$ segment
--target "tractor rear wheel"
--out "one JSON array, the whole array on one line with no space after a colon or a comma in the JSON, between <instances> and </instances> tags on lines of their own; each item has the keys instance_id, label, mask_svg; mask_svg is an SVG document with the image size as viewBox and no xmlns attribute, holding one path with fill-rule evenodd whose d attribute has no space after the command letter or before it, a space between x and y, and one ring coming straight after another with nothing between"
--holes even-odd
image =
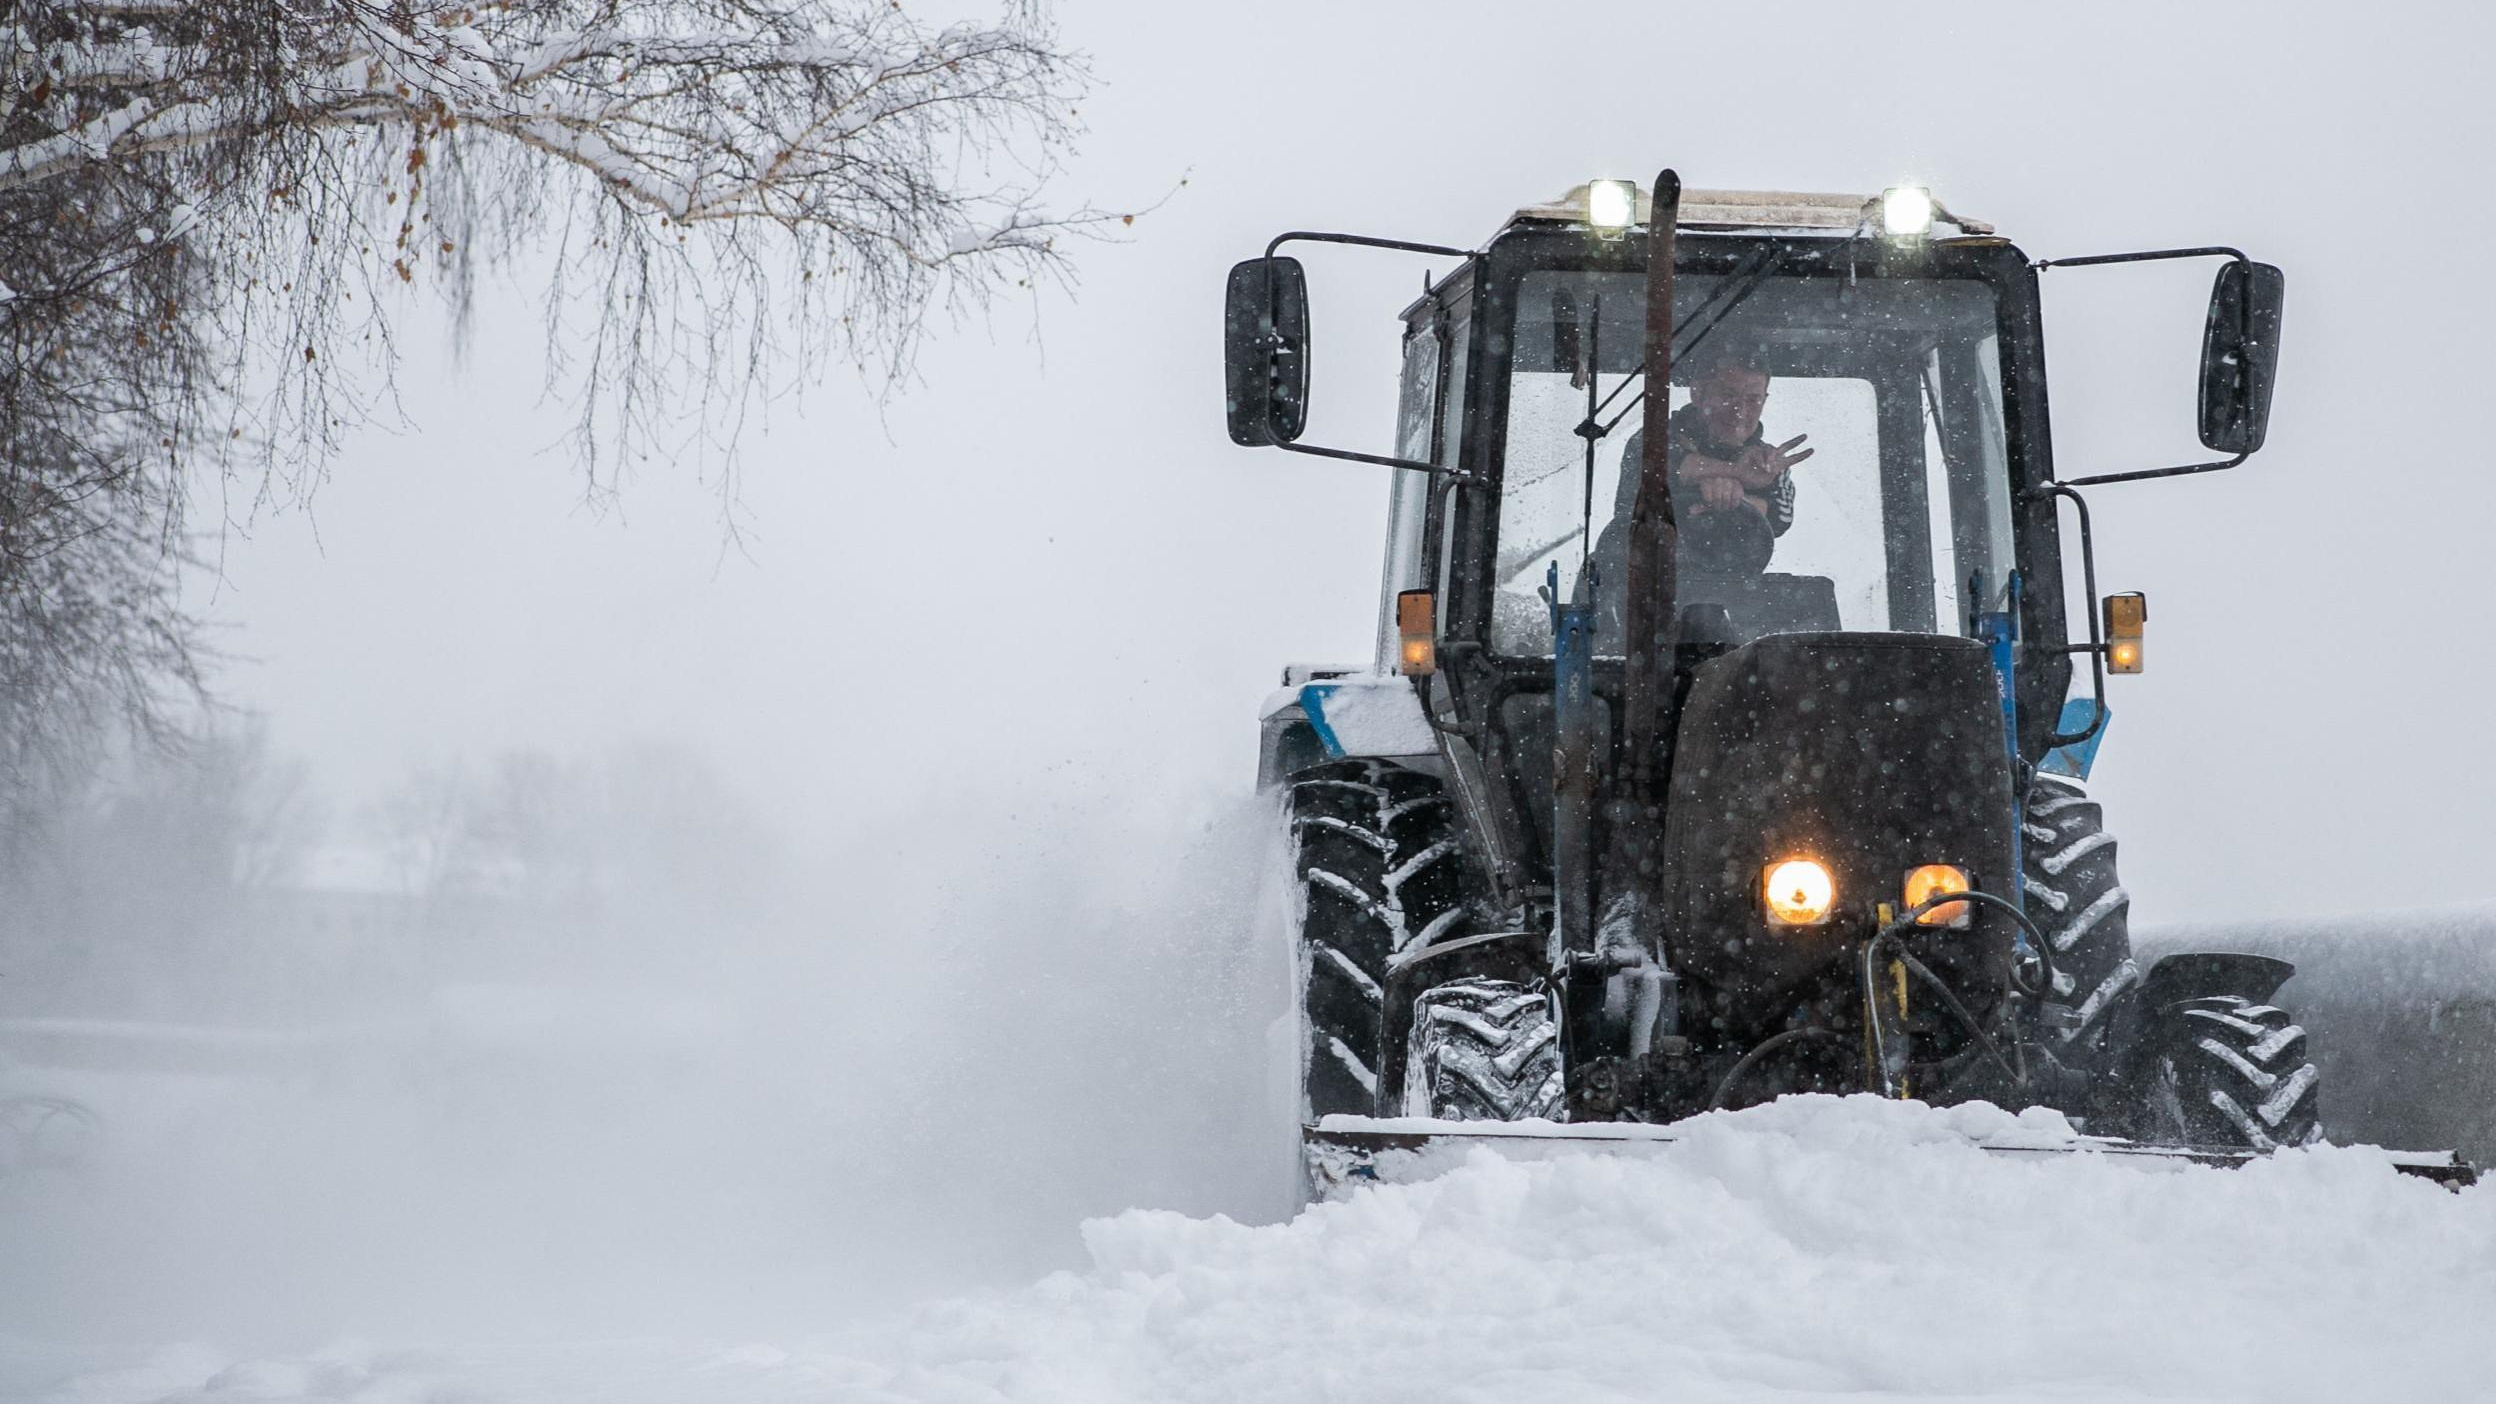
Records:
<instances>
[{"instance_id":1,"label":"tractor rear wheel","mask_svg":"<svg viewBox=\"0 0 2496 1404\"><path fill-rule=\"evenodd\" d=\"M2128 936L2128 895L2117 880L2115 839L2105 831L2100 807L2078 780L2040 772L2030 787L2021 837L2024 906L2052 947L2056 986L2046 1006L2049 1026L2068 1061L2087 1064L2102 1052L2107 1019L2121 994L2140 980Z\"/></svg>"},{"instance_id":2,"label":"tractor rear wheel","mask_svg":"<svg viewBox=\"0 0 2496 1404\"><path fill-rule=\"evenodd\" d=\"M2176 1144L2269 1150L2319 1141L2318 1070L2308 1056L2306 1034L2283 1009L2233 996L2194 998L2152 1014L2141 1045L2149 1064L2134 1085L2146 1094L2129 1132L2139 1139Z\"/></svg>"},{"instance_id":3,"label":"tractor rear wheel","mask_svg":"<svg viewBox=\"0 0 2496 1404\"><path fill-rule=\"evenodd\" d=\"M1303 1002L1303 1116L1310 1121L1331 1113L1371 1114L1376 1111L1388 960L1408 947L1458 934L1468 917L1467 882L1451 807L1438 780L1379 760L1346 760L1310 768L1291 777L1287 799L1299 900L1297 959Z\"/></svg>"},{"instance_id":4,"label":"tractor rear wheel","mask_svg":"<svg viewBox=\"0 0 2496 1404\"><path fill-rule=\"evenodd\" d=\"M1406 1064L1405 1114L1449 1120L1562 1119L1566 1097L1552 1002L1544 992L1499 979L1462 979L1432 988L1416 999Z\"/></svg>"}]
</instances>

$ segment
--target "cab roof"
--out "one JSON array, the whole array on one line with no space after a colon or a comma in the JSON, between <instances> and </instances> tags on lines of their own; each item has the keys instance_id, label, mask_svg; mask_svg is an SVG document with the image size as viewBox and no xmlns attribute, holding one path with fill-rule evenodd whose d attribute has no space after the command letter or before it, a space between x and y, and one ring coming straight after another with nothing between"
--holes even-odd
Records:
<instances>
[{"instance_id":1,"label":"cab roof","mask_svg":"<svg viewBox=\"0 0 2496 1404\"><path fill-rule=\"evenodd\" d=\"M1764 191L1721 191L1684 188L1676 227L1686 228L1848 233L1878 222L1878 195ZM1520 208L1509 221L1585 224L1588 219L1588 184L1579 184L1557 200ZM1988 223L1959 216L1937 206L1936 217L1968 235L1990 235L1997 231ZM1651 218L1651 192L1643 185L1635 187L1635 219L1642 225Z\"/></svg>"}]
</instances>

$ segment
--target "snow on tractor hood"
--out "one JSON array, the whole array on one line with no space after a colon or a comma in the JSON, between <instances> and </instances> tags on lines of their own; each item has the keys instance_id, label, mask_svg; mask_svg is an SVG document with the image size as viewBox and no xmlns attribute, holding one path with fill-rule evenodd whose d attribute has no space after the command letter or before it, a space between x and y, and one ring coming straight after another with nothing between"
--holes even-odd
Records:
<instances>
[{"instance_id":1,"label":"snow on tractor hood","mask_svg":"<svg viewBox=\"0 0 2496 1404\"><path fill-rule=\"evenodd\" d=\"M1411 680L1397 675L1353 674L1281 689L1269 694L1259 711L1263 720L1296 706L1317 737L1328 759L1351 757L1405 757L1436 754L1437 743Z\"/></svg>"}]
</instances>

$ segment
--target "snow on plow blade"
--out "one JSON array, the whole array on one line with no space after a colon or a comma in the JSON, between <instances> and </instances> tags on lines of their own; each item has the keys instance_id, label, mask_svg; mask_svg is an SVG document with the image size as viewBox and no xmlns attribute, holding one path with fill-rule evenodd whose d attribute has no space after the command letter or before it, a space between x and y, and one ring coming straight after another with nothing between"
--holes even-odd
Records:
<instances>
[{"instance_id":1,"label":"snow on plow blade","mask_svg":"<svg viewBox=\"0 0 2496 1404\"><path fill-rule=\"evenodd\" d=\"M1453 1121L1330 1115L1303 1129L1303 1163L1311 1201L1337 1200L1366 1185L1411 1182L1432 1178L1462 1163L1474 1149L1487 1149L1508 1159L1535 1160L1573 1154L1653 1155L1679 1138L1676 1126L1613 1122L1588 1123ZM2192 1165L2237 1166L2259 1158L2261 1153L2242 1149L2157 1146L2104 1137L2021 1130L1968 1138L1980 1149L2002 1156L2101 1155L2144 1170L2176 1170ZM2394 1152L2386 1152L2395 1170L2458 1188L2474 1183L2478 1172L2454 1152Z\"/></svg>"}]
</instances>

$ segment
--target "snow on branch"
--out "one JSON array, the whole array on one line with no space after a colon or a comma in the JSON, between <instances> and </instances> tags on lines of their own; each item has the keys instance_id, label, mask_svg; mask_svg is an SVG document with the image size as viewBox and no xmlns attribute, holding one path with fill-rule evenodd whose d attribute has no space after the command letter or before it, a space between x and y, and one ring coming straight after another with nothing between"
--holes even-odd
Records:
<instances>
[{"instance_id":1,"label":"snow on branch","mask_svg":"<svg viewBox=\"0 0 2496 1404\"><path fill-rule=\"evenodd\" d=\"M910 379L917 336L932 314L1067 274L1062 239L1111 218L1089 208L1054 212L1044 198L1070 148L1088 75L1032 0L1011 0L991 24L924 26L887 0L17 0L0 9L0 600L0 682L38 700L56 683L82 715L107 701L148 712L147 676L193 677L167 555L184 549L183 506L200 483L213 485L230 519L316 487L351 431L390 408L395 319L409 290L433 289L464 315L482 267L524 271L544 288L548 390L577 409L573 438L593 494L611 490L626 463L651 456L715 472L733 530L736 438L756 412L837 362L889 387ZM10 773L22 707L0 710L0 784ZM117 639L119 671L69 667ZM91 624L77 642L56 623L74 605Z\"/></svg>"},{"instance_id":2,"label":"snow on branch","mask_svg":"<svg viewBox=\"0 0 2496 1404\"><path fill-rule=\"evenodd\" d=\"M456 303L466 299L475 268L552 239L559 296L603 299L585 346L551 344L553 368L590 401L577 438L596 470L602 423L618 439L666 422L654 406L678 390L709 406L746 401L776 350L794 349L801 371L827 353L901 377L930 308L1064 272L1059 238L1107 218L1092 209L1052 214L1040 197L1075 134L1074 105L1089 77L1028 2L985 25L921 26L890 0L196 0L22 0L0 22L0 204L40 210L52 224L84 224L96 185L153 183L209 214L182 221L184 252L209 282L182 300L194 315L228 318L239 343L276 347L285 366L267 422L310 443L307 474L358 410L335 397L326 356L360 276L410 283L433 266ZM75 296L37 260L10 277L27 306ZM126 253L144 255L159 218L122 229ZM766 313L793 336L748 325ZM231 441L268 442L261 423Z\"/></svg>"},{"instance_id":3,"label":"snow on branch","mask_svg":"<svg viewBox=\"0 0 2496 1404\"><path fill-rule=\"evenodd\" d=\"M756 218L845 239L885 240L915 259L941 260L1034 246L1030 238L982 239L981 194L960 189L938 161L942 136L1025 137L1046 149L1069 136L1065 102L1084 76L1031 22L924 31L888 5L837 6L800 0L665 0L486 5L333 0L273 37L285 71L256 88L218 51L219 25L185 21L182 6L59 4L49 7L66 37L43 42L24 17L1 32L20 137L0 143L0 191L58 176L81 165L349 126L492 132L581 171L619 199L681 224ZM1025 191L996 190L986 200L1020 214ZM107 106L79 103L92 94L122 94Z\"/></svg>"}]
</instances>

